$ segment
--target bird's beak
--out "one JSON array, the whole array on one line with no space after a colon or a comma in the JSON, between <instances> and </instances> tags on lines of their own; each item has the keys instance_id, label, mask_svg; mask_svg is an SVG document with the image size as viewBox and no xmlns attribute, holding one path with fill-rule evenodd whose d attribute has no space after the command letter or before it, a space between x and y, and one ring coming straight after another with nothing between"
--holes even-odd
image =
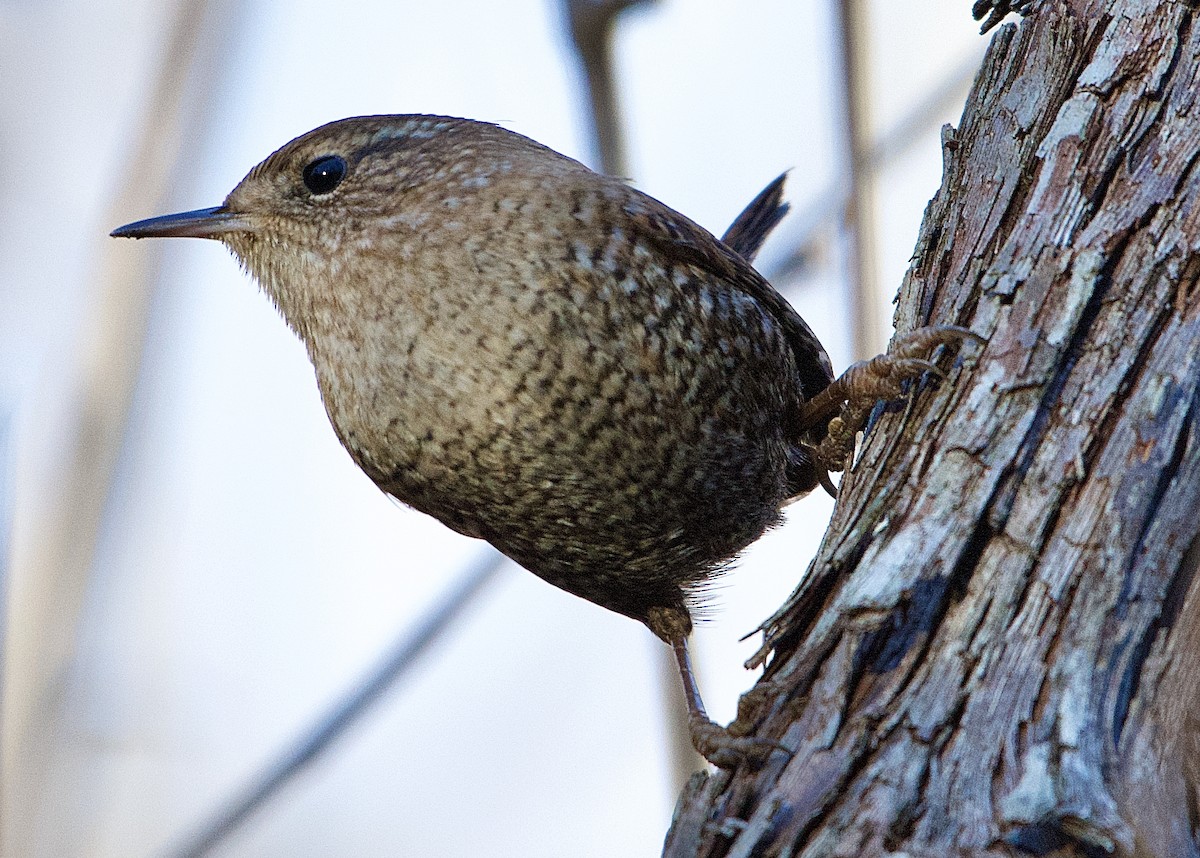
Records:
<instances>
[{"instance_id":1,"label":"bird's beak","mask_svg":"<svg viewBox=\"0 0 1200 858\"><path fill-rule=\"evenodd\" d=\"M109 233L113 237L141 238L156 237L190 237L218 239L225 234L248 231L252 228L243 215L231 211L223 206L150 218L122 226Z\"/></svg>"}]
</instances>

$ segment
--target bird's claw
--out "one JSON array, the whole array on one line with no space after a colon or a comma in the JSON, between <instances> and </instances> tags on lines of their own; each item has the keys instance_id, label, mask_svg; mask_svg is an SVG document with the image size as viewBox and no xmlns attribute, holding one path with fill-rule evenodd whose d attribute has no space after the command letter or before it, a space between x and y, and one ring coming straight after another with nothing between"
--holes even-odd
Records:
<instances>
[{"instance_id":1,"label":"bird's claw","mask_svg":"<svg viewBox=\"0 0 1200 858\"><path fill-rule=\"evenodd\" d=\"M708 761L719 768L732 769L743 764L759 767L776 751L781 751L791 757L793 753L785 746L772 740L746 736L734 736L728 729L717 724L706 717L695 714L689 717L688 727L693 746Z\"/></svg>"},{"instance_id":2,"label":"bird's claw","mask_svg":"<svg viewBox=\"0 0 1200 858\"><path fill-rule=\"evenodd\" d=\"M804 405L800 420L803 430L821 438L814 443L814 458L830 471L842 470L853 448L856 435L865 425L870 413L878 401L895 399L903 393L905 383L928 373L944 380L947 375L927 357L936 347L966 340L982 344L986 339L971 330L958 326L944 325L923 327L895 338L888 353L854 364L820 393Z\"/></svg>"}]
</instances>

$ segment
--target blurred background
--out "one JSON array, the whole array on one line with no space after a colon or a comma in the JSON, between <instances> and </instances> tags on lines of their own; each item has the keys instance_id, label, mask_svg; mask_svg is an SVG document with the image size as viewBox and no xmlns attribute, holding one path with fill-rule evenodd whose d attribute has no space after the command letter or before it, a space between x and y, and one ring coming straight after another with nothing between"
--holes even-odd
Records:
<instances>
[{"instance_id":1,"label":"blurred background","mask_svg":"<svg viewBox=\"0 0 1200 858\"><path fill-rule=\"evenodd\" d=\"M252 166L292 137L332 119L367 113L433 112L494 121L630 181L719 234L762 187L786 169L792 212L760 255L759 268L788 296L826 344L837 370L887 344L891 302L909 261L923 209L941 179L940 125L955 121L985 44L965 0L905 4L860 0L661 0L657 2L282 0L0 0L0 505L0 755L0 844L3 856L591 856L656 856L683 778L701 763L680 749L680 693L663 646L640 625L567 595L379 493L340 448L326 420L303 349L216 242L109 240L112 227L151 215L216 205ZM815 550L832 505L820 491L788 508L788 524L759 541L714 591L711 619L695 633L702 689L711 715L726 723L755 677L740 666L758 640L741 641L794 589Z\"/></svg>"}]
</instances>

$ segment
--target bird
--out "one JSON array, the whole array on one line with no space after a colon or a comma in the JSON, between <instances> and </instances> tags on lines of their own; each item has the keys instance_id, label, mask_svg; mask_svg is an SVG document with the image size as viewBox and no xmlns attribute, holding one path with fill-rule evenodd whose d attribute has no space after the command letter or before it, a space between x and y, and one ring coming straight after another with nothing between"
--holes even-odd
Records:
<instances>
[{"instance_id":1,"label":"bird","mask_svg":"<svg viewBox=\"0 0 1200 858\"><path fill-rule=\"evenodd\" d=\"M307 350L332 428L353 460L381 490L467 536L482 539L550 584L644 624L674 650L686 698L693 745L716 766L729 767L770 756L776 744L731 733L708 718L691 667L687 641L705 588L748 545L780 521L783 506L819 486L835 492L828 472L840 470L869 404L900 395L906 382L936 368L924 353L970 334L951 325L917 329L888 354L854 366L836 380L828 354L806 322L750 264L763 240L785 212L781 175L746 208L721 240L659 200L500 125L446 116L415 114L350 117L323 125L287 143L252 169L219 206L136 221L112 231L114 237L196 237L221 241L265 292Z\"/></svg>"}]
</instances>

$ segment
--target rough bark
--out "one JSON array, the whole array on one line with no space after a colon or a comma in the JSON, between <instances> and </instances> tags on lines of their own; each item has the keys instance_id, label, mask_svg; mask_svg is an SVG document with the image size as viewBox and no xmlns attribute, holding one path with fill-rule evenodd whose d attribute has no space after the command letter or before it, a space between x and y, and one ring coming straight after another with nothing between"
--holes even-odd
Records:
<instances>
[{"instance_id":1,"label":"rough bark","mask_svg":"<svg viewBox=\"0 0 1200 858\"><path fill-rule=\"evenodd\" d=\"M828 534L795 595L764 627L767 671L734 726L787 746L760 769L697 775L681 798L664 853L669 856L1197 855L1200 688L1200 410L1200 33L1187 2L1046 0L1024 22L997 30L957 131L945 129L943 184L928 209L897 311L898 331L933 323L962 324L989 338L911 403L880 416L844 484Z\"/></svg>"}]
</instances>

